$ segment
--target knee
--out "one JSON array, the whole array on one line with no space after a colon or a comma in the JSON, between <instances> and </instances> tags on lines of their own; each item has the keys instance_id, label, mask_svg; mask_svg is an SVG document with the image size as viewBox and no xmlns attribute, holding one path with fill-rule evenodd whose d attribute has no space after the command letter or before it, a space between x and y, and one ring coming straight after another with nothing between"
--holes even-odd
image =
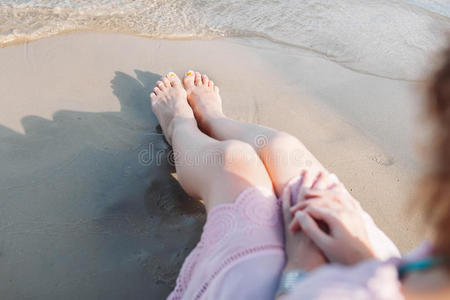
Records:
<instances>
[{"instance_id":1,"label":"knee","mask_svg":"<svg viewBox=\"0 0 450 300\"><path fill-rule=\"evenodd\" d=\"M299 140L295 137L287 133L283 132L278 132L270 138L268 142L267 149L281 149L279 150L286 149L293 149L298 148L301 144Z\"/></svg>"},{"instance_id":2,"label":"knee","mask_svg":"<svg viewBox=\"0 0 450 300\"><path fill-rule=\"evenodd\" d=\"M236 140L228 140L230 141L225 141L220 144L220 150L221 166L224 170L228 171L233 170L233 171L240 170L242 173L243 171L258 168L262 166L262 163L259 158L252 146L244 142Z\"/></svg>"},{"instance_id":3,"label":"knee","mask_svg":"<svg viewBox=\"0 0 450 300\"><path fill-rule=\"evenodd\" d=\"M217 170L218 178L223 178L225 181L230 180L243 180L249 182L267 185L271 185L271 182L263 163L256 152L251 145L247 144L247 143L235 140L229 140L218 143L213 151L215 153L215 169Z\"/></svg>"},{"instance_id":4,"label":"knee","mask_svg":"<svg viewBox=\"0 0 450 300\"><path fill-rule=\"evenodd\" d=\"M256 152L251 145L237 140L228 140L220 143L219 148L221 162L218 169L216 181L220 182L220 185L226 188L226 192L236 195L246 187L255 186L263 186L272 190L272 183L270 178L263 163Z\"/></svg>"},{"instance_id":5,"label":"knee","mask_svg":"<svg viewBox=\"0 0 450 300\"><path fill-rule=\"evenodd\" d=\"M260 154L264 161L269 162L274 160L278 162L289 163L289 158L292 156L298 155L300 150L304 148L299 140L293 136L289 134L282 132L278 132L272 136L268 139L266 144L260 150Z\"/></svg>"},{"instance_id":6,"label":"knee","mask_svg":"<svg viewBox=\"0 0 450 300\"><path fill-rule=\"evenodd\" d=\"M244 189L255 186L262 186L272 190L272 182L262 162L252 146L246 143L235 140L230 140L216 143L212 148L205 149L210 157L214 157L214 159L209 159L210 162L214 162L214 165L208 164L208 171L205 178L206 183L203 189L201 197L208 200L208 205L211 207L218 204L233 202L236 198Z\"/></svg>"}]
</instances>

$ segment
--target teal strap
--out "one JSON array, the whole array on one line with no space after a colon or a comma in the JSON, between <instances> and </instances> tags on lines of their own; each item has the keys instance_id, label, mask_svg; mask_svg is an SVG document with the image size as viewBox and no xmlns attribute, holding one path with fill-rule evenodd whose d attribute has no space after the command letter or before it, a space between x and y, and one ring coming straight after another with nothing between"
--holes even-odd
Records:
<instances>
[{"instance_id":1,"label":"teal strap","mask_svg":"<svg viewBox=\"0 0 450 300\"><path fill-rule=\"evenodd\" d=\"M445 259L441 257L429 257L418 260L409 262L407 262L399 266L398 269L399 278L402 278L407 274L413 271L421 271L433 268L434 267L445 262Z\"/></svg>"},{"instance_id":2,"label":"teal strap","mask_svg":"<svg viewBox=\"0 0 450 300\"><path fill-rule=\"evenodd\" d=\"M277 297L283 294L287 293L301 280L307 275L307 272L302 270L290 270L283 273L280 280L276 294Z\"/></svg>"}]
</instances>

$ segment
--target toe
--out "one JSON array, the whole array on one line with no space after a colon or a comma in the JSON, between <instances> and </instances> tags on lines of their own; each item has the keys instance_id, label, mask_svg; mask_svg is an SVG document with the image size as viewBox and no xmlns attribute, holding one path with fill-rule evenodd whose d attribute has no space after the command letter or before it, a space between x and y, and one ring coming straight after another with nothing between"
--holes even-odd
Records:
<instances>
[{"instance_id":1,"label":"toe","mask_svg":"<svg viewBox=\"0 0 450 300\"><path fill-rule=\"evenodd\" d=\"M183 79L183 83L186 90L187 90L193 87L194 85L195 74L194 71L189 70L185 75Z\"/></svg>"},{"instance_id":2,"label":"toe","mask_svg":"<svg viewBox=\"0 0 450 300\"><path fill-rule=\"evenodd\" d=\"M155 87L153 91L155 95L157 95L162 92L161 91L158 87Z\"/></svg>"},{"instance_id":3,"label":"toe","mask_svg":"<svg viewBox=\"0 0 450 300\"><path fill-rule=\"evenodd\" d=\"M173 86L177 86L181 85L181 82L178 76L173 72L169 72L166 76L172 87Z\"/></svg>"},{"instance_id":4,"label":"toe","mask_svg":"<svg viewBox=\"0 0 450 300\"><path fill-rule=\"evenodd\" d=\"M203 74L201 77L202 79L202 83L207 86L209 86L209 79L207 75Z\"/></svg>"},{"instance_id":5,"label":"toe","mask_svg":"<svg viewBox=\"0 0 450 300\"><path fill-rule=\"evenodd\" d=\"M211 80L209 80L208 85L209 87L213 87L214 86L214 82Z\"/></svg>"},{"instance_id":6,"label":"toe","mask_svg":"<svg viewBox=\"0 0 450 300\"><path fill-rule=\"evenodd\" d=\"M219 93L219 88L216 86L214 86L214 90L218 95Z\"/></svg>"},{"instance_id":7,"label":"toe","mask_svg":"<svg viewBox=\"0 0 450 300\"><path fill-rule=\"evenodd\" d=\"M198 86L202 84L202 80L201 75L199 72L196 72L195 75L195 85L197 85Z\"/></svg>"},{"instance_id":8,"label":"toe","mask_svg":"<svg viewBox=\"0 0 450 300\"><path fill-rule=\"evenodd\" d=\"M156 84L156 87L158 87L160 91L164 90L165 87L163 82L162 81L158 81Z\"/></svg>"},{"instance_id":9,"label":"toe","mask_svg":"<svg viewBox=\"0 0 450 300\"><path fill-rule=\"evenodd\" d=\"M154 105L155 105L157 101L156 98L157 100L157 94L156 96L155 92L152 92L150 95L151 102L151 106L154 107Z\"/></svg>"},{"instance_id":10,"label":"toe","mask_svg":"<svg viewBox=\"0 0 450 300\"><path fill-rule=\"evenodd\" d=\"M165 77L161 79L163 82L166 88L167 87L171 87L171 84L168 78Z\"/></svg>"}]
</instances>

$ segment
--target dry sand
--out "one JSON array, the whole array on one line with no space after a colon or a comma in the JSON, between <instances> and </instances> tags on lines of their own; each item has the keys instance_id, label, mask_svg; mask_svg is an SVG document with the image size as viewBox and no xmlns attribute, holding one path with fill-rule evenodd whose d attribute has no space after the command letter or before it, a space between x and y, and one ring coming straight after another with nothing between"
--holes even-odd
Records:
<instances>
[{"instance_id":1,"label":"dry sand","mask_svg":"<svg viewBox=\"0 0 450 300\"><path fill-rule=\"evenodd\" d=\"M381 78L358 73L306 52L275 48L261 41L228 40L208 41L163 41L123 35L92 33L74 33L0 49L0 224L0 293L3 299L109 298L118 299L163 298L170 291L183 260L198 240L205 217L203 207L184 193L172 175L174 171L167 159L168 150L149 106L148 95L161 74L174 71L181 75L188 69L206 72L221 88L225 112L233 118L258 123L290 132L302 140L325 166L338 175L380 226L405 251L419 241L418 216L407 214L406 208L417 170L412 153L416 99L414 83Z\"/></svg>"}]
</instances>

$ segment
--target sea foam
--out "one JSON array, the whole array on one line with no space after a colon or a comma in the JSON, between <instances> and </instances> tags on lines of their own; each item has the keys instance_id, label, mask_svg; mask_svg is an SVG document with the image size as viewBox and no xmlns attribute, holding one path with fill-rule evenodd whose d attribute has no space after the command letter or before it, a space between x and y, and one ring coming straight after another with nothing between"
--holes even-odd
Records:
<instances>
[{"instance_id":1,"label":"sea foam","mask_svg":"<svg viewBox=\"0 0 450 300\"><path fill-rule=\"evenodd\" d=\"M68 31L85 30L130 33L158 39L213 39L231 37L262 38L280 46L305 49L314 52L353 70L395 79L415 80L419 79L429 60L429 56L446 43L445 32L450 29L450 5L447 0L369 0L365 1L351 0L322 1L316 0L303 1L291 0L180 0L94 0L60 0L40 1L0 0L0 46L5 46L16 42L33 40Z\"/></svg>"}]
</instances>

